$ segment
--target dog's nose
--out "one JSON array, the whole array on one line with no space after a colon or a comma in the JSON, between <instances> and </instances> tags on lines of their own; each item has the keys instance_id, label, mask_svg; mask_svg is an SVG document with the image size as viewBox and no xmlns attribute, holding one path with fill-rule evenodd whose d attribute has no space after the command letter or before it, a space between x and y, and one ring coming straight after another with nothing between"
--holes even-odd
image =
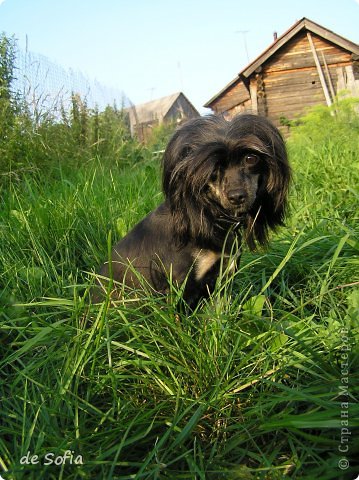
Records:
<instances>
[{"instance_id":1,"label":"dog's nose","mask_svg":"<svg viewBox=\"0 0 359 480\"><path fill-rule=\"evenodd\" d=\"M232 204L237 205L242 204L245 198L244 192L241 190L232 190L228 192L228 199Z\"/></svg>"}]
</instances>

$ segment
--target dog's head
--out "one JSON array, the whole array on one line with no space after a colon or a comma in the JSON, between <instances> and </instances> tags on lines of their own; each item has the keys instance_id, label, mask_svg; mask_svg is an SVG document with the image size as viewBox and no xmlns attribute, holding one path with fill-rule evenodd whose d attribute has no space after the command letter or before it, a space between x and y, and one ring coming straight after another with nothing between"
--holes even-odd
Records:
<instances>
[{"instance_id":1,"label":"dog's head","mask_svg":"<svg viewBox=\"0 0 359 480\"><path fill-rule=\"evenodd\" d=\"M256 243L266 244L268 236L268 231L283 223L285 213L290 172L284 142L279 132L267 119L254 115L242 114L229 121L214 115L194 119L184 124L174 133L165 151L163 162L163 189L174 219L175 234L179 242L185 244L192 239L206 243L221 242L230 229L240 226L246 230L245 238L250 248L254 248Z\"/></svg>"}]
</instances>

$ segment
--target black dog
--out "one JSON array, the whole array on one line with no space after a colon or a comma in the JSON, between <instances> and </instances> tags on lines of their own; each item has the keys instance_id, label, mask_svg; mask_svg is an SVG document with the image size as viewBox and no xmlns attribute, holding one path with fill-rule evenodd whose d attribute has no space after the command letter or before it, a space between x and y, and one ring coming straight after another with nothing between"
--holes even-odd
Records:
<instances>
[{"instance_id":1,"label":"black dog","mask_svg":"<svg viewBox=\"0 0 359 480\"><path fill-rule=\"evenodd\" d=\"M156 292L169 293L169 277L173 283L180 285L186 280L183 297L190 306L195 306L200 298L208 295L213 288L220 269L221 260L233 253L233 244L237 250L237 258L242 235L251 250L258 244L267 243L268 231L283 223L290 173L284 142L279 132L267 119L254 115L242 114L229 121L214 115L197 118L186 123L174 133L165 151L163 161L163 186L165 201L130 231L113 249L111 266L107 261L100 270L99 284L104 293L109 285L104 279L111 276L115 282L112 296L119 297L119 284L139 288L142 276Z\"/></svg>"}]
</instances>

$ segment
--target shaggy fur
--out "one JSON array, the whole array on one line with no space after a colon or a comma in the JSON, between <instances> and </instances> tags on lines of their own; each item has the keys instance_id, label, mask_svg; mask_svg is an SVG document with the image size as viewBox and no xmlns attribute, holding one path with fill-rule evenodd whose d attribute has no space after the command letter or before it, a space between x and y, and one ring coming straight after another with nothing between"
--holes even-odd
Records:
<instances>
[{"instance_id":1,"label":"shaggy fur","mask_svg":"<svg viewBox=\"0 0 359 480\"><path fill-rule=\"evenodd\" d=\"M165 201L131 230L113 249L111 266L107 263L101 267L99 284L105 292L108 285L102 279L111 276L122 285L137 287L141 284L137 271L156 292L165 293L169 291L169 278L176 284L181 285L187 278L183 298L191 306L196 305L199 299L209 293L213 288L220 269L221 256L228 257L236 244L238 258L242 237L251 249L267 243L269 231L282 224L285 213L290 172L284 142L279 132L267 119L254 115L242 114L229 121L214 115L194 119L179 127L170 140L164 154L163 163L163 187ZM115 298L119 293L115 289L112 294Z\"/></svg>"}]
</instances>

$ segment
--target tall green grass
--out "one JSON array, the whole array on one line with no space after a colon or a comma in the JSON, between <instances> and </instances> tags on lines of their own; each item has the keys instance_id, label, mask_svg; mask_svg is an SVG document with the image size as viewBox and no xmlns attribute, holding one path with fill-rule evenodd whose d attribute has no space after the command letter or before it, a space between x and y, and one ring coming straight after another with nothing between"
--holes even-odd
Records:
<instances>
[{"instance_id":1,"label":"tall green grass","mask_svg":"<svg viewBox=\"0 0 359 480\"><path fill-rule=\"evenodd\" d=\"M95 156L74 170L59 165L48 176L26 175L3 190L0 215L0 373L0 469L4 479L283 479L353 479L358 471L358 380L359 300L358 277L358 125L351 109L333 118L327 109L310 114L290 137L288 145L294 176L287 226L273 236L269 251L244 252L239 271L234 277L225 272L213 295L194 312L180 315L176 309L177 291L168 300L139 293L110 308L108 302L91 306L89 292L95 269L106 258L109 238L113 243L161 201L158 157L143 149L135 151L132 165L130 149L127 162L112 165ZM73 457L58 465L45 463L57 457L59 463L68 449ZM23 464L32 455L38 455L38 463Z\"/></svg>"}]
</instances>

